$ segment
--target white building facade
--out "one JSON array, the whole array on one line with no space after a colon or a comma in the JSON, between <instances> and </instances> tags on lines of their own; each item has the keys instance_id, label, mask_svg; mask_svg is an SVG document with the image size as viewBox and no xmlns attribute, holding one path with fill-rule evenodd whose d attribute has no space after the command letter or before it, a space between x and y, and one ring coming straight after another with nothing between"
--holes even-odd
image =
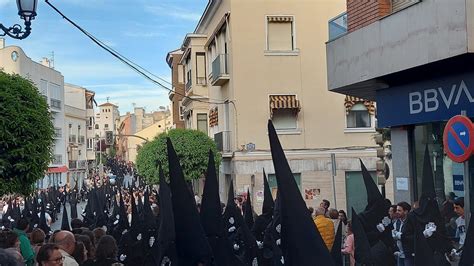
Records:
<instances>
[{"instance_id":1,"label":"white building facade","mask_svg":"<svg viewBox=\"0 0 474 266\"><path fill-rule=\"evenodd\" d=\"M32 81L37 87L42 95L46 98L49 105L53 124L55 131L54 142L52 147L53 159L50 163L44 178L37 181L37 188L44 188L66 184L68 171L67 162L65 122L64 85L64 78L60 72L52 68L48 59L43 59L41 63L36 62L29 58L21 48L17 46L11 46L5 47L4 39L0 39L0 69L6 73L17 74Z\"/></svg>"}]
</instances>

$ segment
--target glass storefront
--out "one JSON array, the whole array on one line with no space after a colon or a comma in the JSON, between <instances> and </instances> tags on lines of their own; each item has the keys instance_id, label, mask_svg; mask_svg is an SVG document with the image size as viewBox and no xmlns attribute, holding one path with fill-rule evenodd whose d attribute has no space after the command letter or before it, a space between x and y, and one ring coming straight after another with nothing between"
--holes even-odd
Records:
<instances>
[{"instance_id":1,"label":"glass storefront","mask_svg":"<svg viewBox=\"0 0 474 266\"><path fill-rule=\"evenodd\" d=\"M412 133L412 151L414 179L414 199L418 199L421 194L422 182L422 176L425 147L428 146L429 155L433 169L435 189L440 206L445 201L447 196L454 197L464 197L464 164L454 162L445 154L443 143L443 133L446 122L433 123L414 126ZM474 180L474 160L471 156L469 163L471 169L470 173L471 187ZM473 198L471 195L471 211L473 208ZM472 196L472 188L470 192Z\"/></svg>"}]
</instances>

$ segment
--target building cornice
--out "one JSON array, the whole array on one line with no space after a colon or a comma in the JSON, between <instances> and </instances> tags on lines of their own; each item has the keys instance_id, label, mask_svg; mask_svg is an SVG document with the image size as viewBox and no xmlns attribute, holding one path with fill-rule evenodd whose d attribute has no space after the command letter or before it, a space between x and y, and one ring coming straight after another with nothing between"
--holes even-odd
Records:
<instances>
[{"instance_id":1,"label":"building cornice","mask_svg":"<svg viewBox=\"0 0 474 266\"><path fill-rule=\"evenodd\" d=\"M202 29L207 27L211 20L215 14L218 8L222 2L222 0L209 0L204 12L199 21L194 31L194 33L202 33Z\"/></svg>"}]
</instances>

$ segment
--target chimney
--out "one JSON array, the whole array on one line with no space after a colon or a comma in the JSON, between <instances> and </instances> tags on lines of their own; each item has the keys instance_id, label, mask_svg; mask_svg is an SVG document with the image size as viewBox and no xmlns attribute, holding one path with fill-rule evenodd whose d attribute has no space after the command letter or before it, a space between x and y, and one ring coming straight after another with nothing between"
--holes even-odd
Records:
<instances>
[{"instance_id":1,"label":"chimney","mask_svg":"<svg viewBox=\"0 0 474 266\"><path fill-rule=\"evenodd\" d=\"M51 67L50 60L48 58L44 57L43 57L40 63L44 66L51 68L49 67Z\"/></svg>"},{"instance_id":2,"label":"chimney","mask_svg":"<svg viewBox=\"0 0 474 266\"><path fill-rule=\"evenodd\" d=\"M0 49L6 48L5 47L5 39L4 38L0 38Z\"/></svg>"}]
</instances>

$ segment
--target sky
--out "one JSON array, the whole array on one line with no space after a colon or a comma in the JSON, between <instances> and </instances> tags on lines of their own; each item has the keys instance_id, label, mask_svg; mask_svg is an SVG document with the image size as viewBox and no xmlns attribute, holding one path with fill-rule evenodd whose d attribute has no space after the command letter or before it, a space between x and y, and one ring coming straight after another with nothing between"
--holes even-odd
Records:
<instances>
[{"instance_id":1,"label":"sky","mask_svg":"<svg viewBox=\"0 0 474 266\"><path fill-rule=\"evenodd\" d=\"M171 72L165 60L167 53L180 47L186 34L193 32L206 5L208 0L63 0L50 0L51 3L73 21L115 50L152 73L171 82ZM22 41L6 37L6 45L16 45L21 47L32 60L39 61L44 57L51 58L54 51L54 67L63 74L65 82L81 86L96 92L96 100L98 104L106 102L108 96L111 103L117 104L121 113L133 110L133 103L138 107L145 107L147 112L157 110L162 106L169 106L168 91L148 81L98 46L65 20L42 0L38 0L37 16L32 23L32 34ZM7 27L17 24L23 25L23 21L19 18L15 0L0 0L0 23Z\"/></svg>"}]
</instances>

